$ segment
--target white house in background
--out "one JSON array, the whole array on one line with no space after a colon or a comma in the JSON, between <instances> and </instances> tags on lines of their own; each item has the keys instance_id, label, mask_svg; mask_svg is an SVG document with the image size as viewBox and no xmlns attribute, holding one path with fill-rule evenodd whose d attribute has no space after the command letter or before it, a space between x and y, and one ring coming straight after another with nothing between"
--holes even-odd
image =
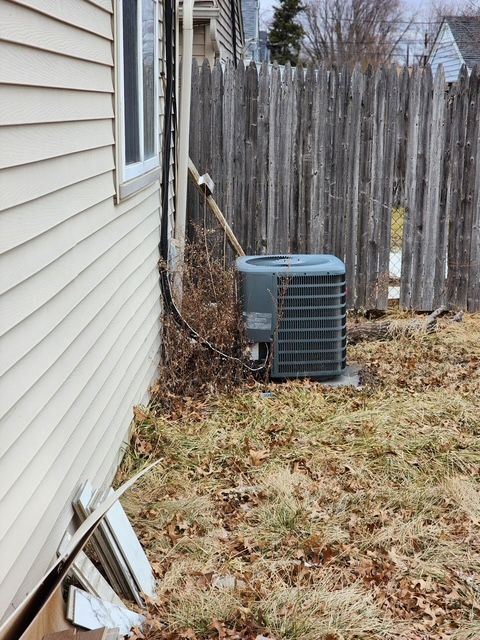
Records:
<instances>
[{"instance_id":1,"label":"white house in background","mask_svg":"<svg viewBox=\"0 0 480 640\"><path fill-rule=\"evenodd\" d=\"M9 613L45 572L72 517L71 501L81 482L89 477L97 487L112 480L132 418L132 406L148 400L149 385L156 379L161 329L161 298L158 273L161 188L161 144L164 109L160 77L165 61L164 8L160 0L0 0L0 523L0 618Z\"/></svg>"},{"instance_id":2,"label":"white house in background","mask_svg":"<svg viewBox=\"0 0 480 640\"><path fill-rule=\"evenodd\" d=\"M193 12L194 28L193 57L202 65L204 59L208 59L212 66L217 59L222 62L237 61L244 56L244 50L245 40L242 13L242 0L195 0ZM180 1L179 10L179 18L180 52L182 41L182 5Z\"/></svg>"},{"instance_id":3,"label":"white house in background","mask_svg":"<svg viewBox=\"0 0 480 640\"><path fill-rule=\"evenodd\" d=\"M442 22L432 45L427 61L431 65L434 75L439 65L443 65L445 73L446 82L454 82L458 79L459 71L464 63L470 73L475 65L480 63L480 17L469 17L445 16Z\"/></svg>"},{"instance_id":4,"label":"white house in background","mask_svg":"<svg viewBox=\"0 0 480 640\"><path fill-rule=\"evenodd\" d=\"M268 32L265 30L259 30L259 62L270 62L270 51L268 47Z\"/></svg>"},{"instance_id":5,"label":"white house in background","mask_svg":"<svg viewBox=\"0 0 480 640\"><path fill-rule=\"evenodd\" d=\"M261 62L260 53L260 22L259 13L260 5L259 0L242 0L242 9L244 26L245 40L245 58L257 62Z\"/></svg>"}]
</instances>

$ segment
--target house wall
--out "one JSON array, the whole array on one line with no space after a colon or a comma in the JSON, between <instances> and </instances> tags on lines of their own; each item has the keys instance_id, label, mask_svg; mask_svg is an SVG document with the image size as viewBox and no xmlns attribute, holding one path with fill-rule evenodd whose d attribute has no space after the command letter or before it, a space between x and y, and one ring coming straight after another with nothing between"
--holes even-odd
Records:
<instances>
[{"instance_id":1,"label":"house wall","mask_svg":"<svg viewBox=\"0 0 480 640\"><path fill-rule=\"evenodd\" d=\"M435 74L439 65L443 65L446 82L456 82L462 65L464 61L459 51L448 23L444 23L433 47L428 60L431 66L433 74Z\"/></svg>"},{"instance_id":2,"label":"house wall","mask_svg":"<svg viewBox=\"0 0 480 640\"><path fill-rule=\"evenodd\" d=\"M194 24L193 37L193 56L201 65L206 57L213 63L214 57L214 52L212 43L206 40L206 36L207 26L203 23L198 24ZM180 28L179 37L180 47L183 47L183 34Z\"/></svg>"},{"instance_id":3,"label":"house wall","mask_svg":"<svg viewBox=\"0 0 480 640\"><path fill-rule=\"evenodd\" d=\"M217 19L217 38L220 51L220 60L225 62L233 59L234 48L233 45L233 35L230 0L218 0L219 8L219 15ZM241 3L240 0L235 0L236 45L237 55L237 60L244 56L244 43L243 24Z\"/></svg>"},{"instance_id":4,"label":"house wall","mask_svg":"<svg viewBox=\"0 0 480 640\"><path fill-rule=\"evenodd\" d=\"M202 0L197 0L194 7L194 31L193 56L201 66L206 57L212 66L217 58L222 62L227 62L233 60L234 49L233 44L233 35L230 0L221 0L202 2ZM236 50L238 60L245 56L245 43L241 0L235 0ZM207 20L201 8L218 9L218 16ZM179 27L180 58L182 47L182 21L180 16Z\"/></svg>"},{"instance_id":5,"label":"house wall","mask_svg":"<svg viewBox=\"0 0 480 640\"><path fill-rule=\"evenodd\" d=\"M0 460L0 618L10 611L44 573L72 516L71 501L81 482L89 477L97 485L111 480L132 418L132 406L147 399L148 388L156 376L160 335L160 295L157 269L160 214L160 180L117 205L115 195L113 8L111 0L0 0Z\"/></svg>"}]
</instances>

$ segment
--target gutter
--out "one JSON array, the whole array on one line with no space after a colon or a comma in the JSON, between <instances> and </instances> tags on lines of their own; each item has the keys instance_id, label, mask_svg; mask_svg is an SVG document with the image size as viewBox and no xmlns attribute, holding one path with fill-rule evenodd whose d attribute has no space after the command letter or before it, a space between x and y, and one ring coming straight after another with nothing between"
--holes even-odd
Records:
<instances>
[{"instance_id":1,"label":"gutter","mask_svg":"<svg viewBox=\"0 0 480 640\"><path fill-rule=\"evenodd\" d=\"M217 5L212 3L211 5L207 6L196 6L193 13L195 22L197 21L214 19L219 17L220 11ZM179 7L178 14L180 21L183 19L183 12L182 7Z\"/></svg>"}]
</instances>

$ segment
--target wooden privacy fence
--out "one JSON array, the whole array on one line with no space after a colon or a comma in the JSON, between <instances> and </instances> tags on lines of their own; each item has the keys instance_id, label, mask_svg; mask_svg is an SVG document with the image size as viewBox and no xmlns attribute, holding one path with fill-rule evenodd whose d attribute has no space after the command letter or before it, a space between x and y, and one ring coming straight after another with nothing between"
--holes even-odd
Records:
<instances>
[{"instance_id":1,"label":"wooden privacy fence","mask_svg":"<svg viewBox=\"0 0 480 640\"><path fill-rule=\"evenodd\" d=\"M206 61L201 68L193 66L190 155L201 173L209 172L215 183L215 197L247 253L319 252L335 254L346 261L350 307L386 309L391 282L390 265L392 257L401 258L400 301L403 308L430 310L443 304L472 311L480 310L480 76L476 69L469 78L464 67L457 83L448 89L441 69L433 80L430 68L383 68L375 71L318 68L296 69L254 64L211 68ZM213 226L195 189L191 186L188 201L190 222ZM403 221L403 235L396 249L392 240L392 218Z\"/></svg>"}]
</instances>

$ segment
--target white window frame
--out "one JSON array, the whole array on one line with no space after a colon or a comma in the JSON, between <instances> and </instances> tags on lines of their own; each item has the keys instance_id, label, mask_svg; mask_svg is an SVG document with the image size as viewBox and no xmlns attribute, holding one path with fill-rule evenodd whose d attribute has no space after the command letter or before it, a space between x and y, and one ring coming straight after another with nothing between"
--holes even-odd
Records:
<instances>
[{"instance_id":1,"label":"white window frame","mask_svg":"<svg viewBox=\"0 0 480 640\"><path fill-rule=\"evenodd\" d=\"M144 160L144 122L143 99L143 68L142 57L143 51L142 46L138 46L137 55L137 68L139 107L139 145L141 161L126 165L125 140L124 76L123 18L123 0L117 0L117 18L116 22L117 42L117 58L118 62L117 77L117 111L119 118L119 125L117 129L117 140L119 164L119 185L137 179L160 166L159 155L159 65L158 0L152 0L154 4L154 155L150 158ZM137 23L137 42L143 45L142 14L142 0L138 0ZM151 181L139 180L139 188L148 185ZM158 176L152 175L152 181Z\"/></svg>"}]
</instances>

